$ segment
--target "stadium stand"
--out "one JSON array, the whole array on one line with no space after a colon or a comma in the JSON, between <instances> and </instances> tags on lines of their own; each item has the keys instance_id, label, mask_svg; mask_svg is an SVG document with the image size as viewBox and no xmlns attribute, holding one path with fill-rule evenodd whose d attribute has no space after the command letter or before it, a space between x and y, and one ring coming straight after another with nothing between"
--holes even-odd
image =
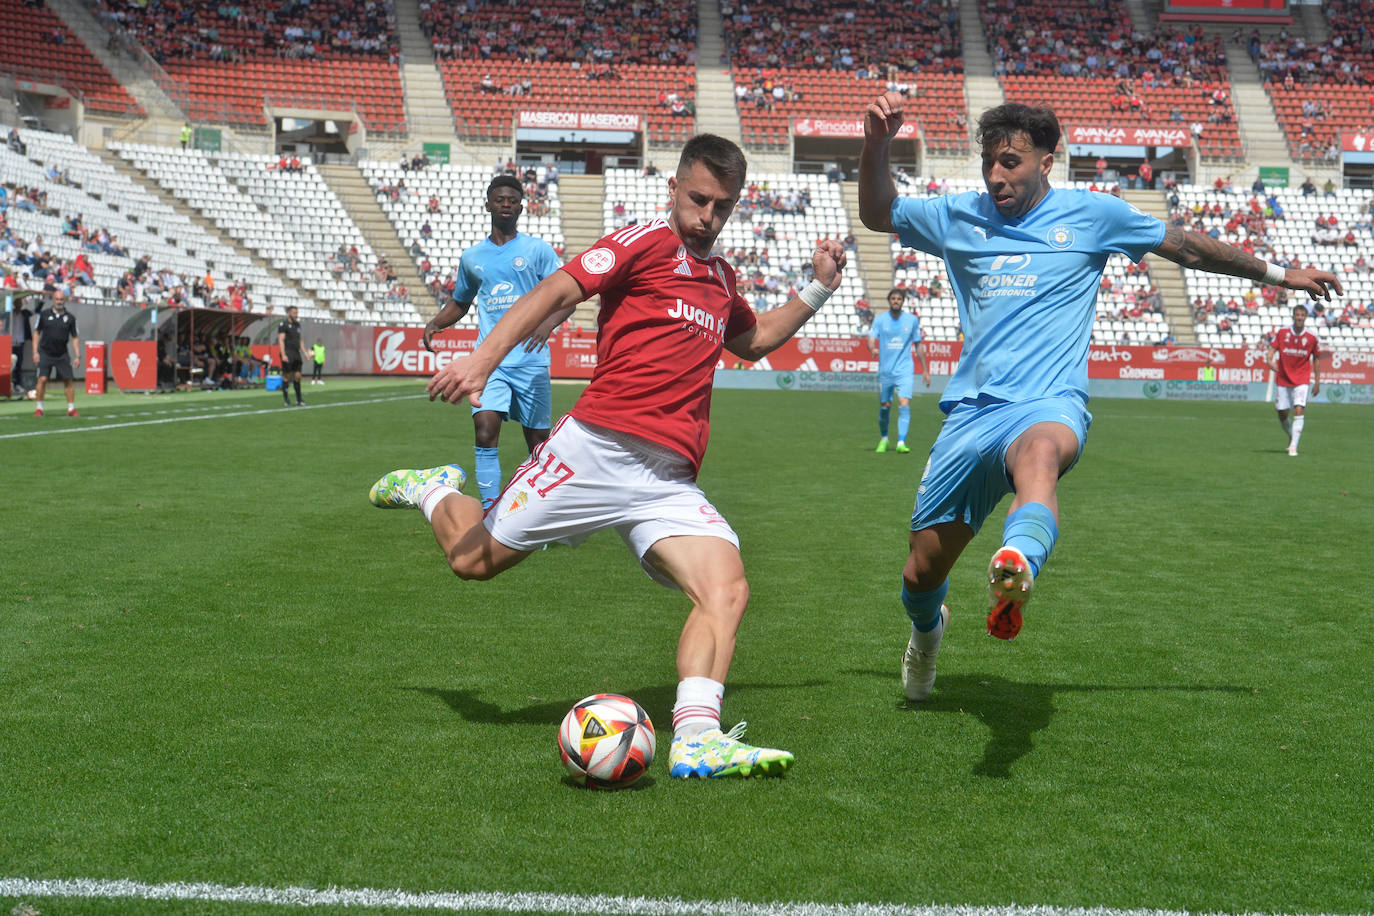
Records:
<instances>
[{"instance_id":1,"label":"stadium stand","mask_svg":"<svg viewBox=\"0 0 1374 916\"><path fill-rule=\"evenodd\" d=\"M188 295L187 304L213 304L232 284L247 283L249 306L257 311L270 307L278 312L297 304L305 314L307 303L246 257L223 243L84 147L63 135L31 130L21 130L28 151L23 156L7 148L0 149L0 172L6 185L27 184L47 191L47 211L8 207L6 231L15 239L32 241L37 235L64 263L84 254L94 268L92 285L74 282L70 292L84 299L155 305L172 300L175 289L131 278L143 258L153 273L168 271L189 291L201 277L210 276L220 296ZM66 185L48 180L46 169L55 168L65 175ZM34 289L42 284L32 275L25 279Z\"/></svg>"},{"instance_id":2,"label":"stadium stand","mask_svg":"<svg viewBox=\"0 0 1374 916\"><path fill-rule=\"evenodd\" d=\"M810 256L816 241L823 238L849 238L850 226L839 187L815 175L761 172L751 175L740 204L718 238L715 253L724 258L736 269L740 292L758 312L784 305L810 278ZM668 204L662 176L648 176L634 169L609 169L604 177L606 185L603 224L606 234L629 223L643 223L665 216ZM859 321L854 305L863 295L860 266L851 247L850 262L839 289L805 327L808 336L835 336L859 333Z\"/></svg>"},{"instance_id":3,"label":"stadium stand","mask_svg":"<svg viewBox=\"0 0 1374 916\"><path fill-rule=\"evenodd\" d=\"M1170 330L1163 313L1163 302L1144 262L1135 265L1123 255L1113 255L1108 261L1100 288L1092 335L1094 344L1160 344L1170 337ZM933 340L962 340L957 307L943 260L936 256L906 248L893 236L890 242L894 266L894 279L898 287L915 292L925 335ZM905 196L920 197L984 190L981 181L970 179L944 180L918 179L897 189ZM1086 190L1090 185L1072 182L1068 187Z\"/></svg>"},{"instance_id":4,"label":"stadium stand","mask_svg":"<svg viewBox=\"0 0 1374 916\"><path fill-rule=\"evenodd\" d=\"M0 71L21 78L60 85L79 96L85 106L93 112L118 115L144 115L143 109L129 93L58 16L40 4L35 5L19 0L0 0Z\"/></svg>"},{"instance_id":5,"label":"stadium stand","mask_svg":"<svg viewBox=\"0 0 1374 916\"><path fill-rule=\"evenodd\" d=\"M909 96L911 117L918 123L930 150L943 153L966 153L968 146L961 36L957 5L947 0L927 0L918 4L876 3L823 9L796 1L762 11L751 5L724 0L721 9L743 137L747 147L779 147L787 145L789 124L793 118L855 118L857 100L866 100L891 87Z\"/></svg>"},{"instance_id":6,"label":"stadium stand","mask_svg":"<svg viewBox=\"0 0 1374 916\"><path fill-rule=\"evenodd\" d=\"M1172 208L1171 219L1177 224L1246 248L1260 257L1287 266L1315 266L1331 270L1341 277L1346 295L1330 303L1309 303L1314 312L1310 325L1318 334L1325 348L1341 350L1374 350L1374 273L1369 264L1374 197L1369 191L1336 190L1329 194L1304 193L1299 189L1274 190L1265 195L1231 193L1208 186L1180 186L1178 204ZM1289 322L1293 304L1307 303L1307 297L1240 279L1188 270L1184 271L1188 299L1192 307L1198 342L1215 346L1263 346L1273 331Z\"/></svg>"},{"instance_id":7,"label":"stadium stand","mask_svg":"<svg viewBox=\"0 0 1374 916\"><path fill-rule=\"evenodd\" d=\"M277 166L286 161L264 156L223 155L212 160L202 152L124 145L117 148L118 154L146 174L304 288L330 311L343 313L347 320L415 321L419 318L407 296L391 295L396 287L382 278L379 260L311 163L302 161L299 172ZM337 257L341 247L347 257Z\"/></svg>"},{"instance_id":8,"label":"stadium stand","mask_svg":"<svg viewBox=\"0 0 1374 916\"><path fill-rule=\"evenodd\" d=\"M1326 10L1331 36L1327 42L1310 46L1301 38L1280 38L1263 43L1256 35L1250 40L1250 54L1257 64L1292 155L1296 160L1338 160L1341 132L1368 132L1374 128L1374 9L1364 0L1328 0Z\"/></svg>"},{"instance_id":9,"label":"stadium stand","mask_svg":"<svg viewBox=\"0 0 1374 916\"><path fill-rule=\"evenodd\" d=\"M270 102L294 107L357 110L368 130L383 134L404 133L405 117L392 3L353 4L342 0L318 0L280 4L224 3L213 0L153 0L142 4L104 4L105 13L141 43L174 79L185 83L191 96L187 115L195 120L214 120L241 127L265 127L264 106Z\"/></svg>"},{"instance_id":10,"label":"stadium stand","mask_svg":"<svg viewBox=\"0 0 1374 916\"><path fill-rule=\"evenodd\" d=\"M445 59L440 64L447 99L454 112L458 137L481 142L508 142L512 139L516 114L521 110L576 111L645 114L645 129L650 143L677 145L694 134L695 75L691 66L667 64L618 64L598 73L595 67L579 66L577 62Z\"/></svg>"},{"instance_id":11,"label":"stadium stand","mask_svg":"<svg viewBox=\"0 0 1374 916\"><path fill-rule=\"evenodd\" d=\"M1052 105L1065 125L1187 124L1202 156L1235 160L1243 155L1232 99L1222 37L1208 35L1199 27L1184 31L1162 26L1149 35L1136 32L1124 3L1073 0L1048 7L1002 0L981 0L980 9L995 70L1008 101Z\"/></svg>"},{"instance_id":12,"label":"stadium stand","mask_svg":"<svg viewBox=\"0 0 1374 916\"><path fill-rule=\"evenodd\" d=\"M512 22L509 5L466 3L450 6L428 2L421 4L421 26L432 42L459 137L482 142L510 141L515 114L519 110L569 110L647 114L646 132L650 143L677 144L694 133L696 21L696 2L677 0L652 4L639 0L551 0L526 9Z\"/></svg>"},{"instance_id":13,"label":"stadium stand","mask_svg":"<svg viewBox=\"0 0 1374 916\"><path fill-rule=\"evenodd\" d=\"M489 168L456 164L432 165L422 171L403 170L400 164L367 160L360 164L366 180L376 194L397 236L409 247L419 246L414 262L432 288L441 287L452 289L451 281L462 251L489 235L492 217L484 209L486 190L494 171ZM547 240L561 256L565 248L557 182L547 184L541 194L533 187L526 192L526 211L519 222L520 231ZM458 327L476 327L478 315L472 310L459 323ZM427 223L431 229L427 239L421 230ZM406 193L396 193L403 181ZM431 210L431 198L438 206ZM425 261L432 269L424 271Z\"/></svg>"}]
</instances>

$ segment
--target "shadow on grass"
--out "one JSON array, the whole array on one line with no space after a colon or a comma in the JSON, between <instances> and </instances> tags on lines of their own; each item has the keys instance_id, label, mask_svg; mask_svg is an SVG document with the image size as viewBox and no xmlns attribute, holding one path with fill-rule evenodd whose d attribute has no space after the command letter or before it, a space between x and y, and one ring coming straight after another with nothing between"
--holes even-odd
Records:
<instances>
[{"instance_id":1,"label":"shadow on grass","mask_svg":"<svg viewBox=\"0 0 1374 916\"><path fill-rule=\"evenodd\" d=\"M1048 726L1056 710L1055 697L1059 694L1109 692L1182 692L1250 694L1254 688L1241 686L1177 685L1111 685L1047 684L1016 682L997 676L972 674L940 676L935 692L924 702L911 703L902 698L897 708L922 713L952 713L977 716L992 733L984 749L983 757L973 768L973 775L1004 779L1010 778L1012 765L1033 750L1032 735ZM890 672L852 671L846 673L878 676L886 680L892 677Z\"/></svg>"},{"instance_id":2,"label":"shadow on grass","mask_svg":"<svg viewBox=\"0 0 1374 916\"><path fill-rule=\"evenodd\" d=\"M584 697L580 695L554 700L531 698L532 704L508 710L481 699L476 691L423 687L410 687L405 689L436 697L469 722L503 725L559 725L570 708ZM624 692L648 711L657 731L671 724L671 710L676 700L677 683L642 687ZM743 690L793 689L822 686L827 682L812 681L801 683L776 684L730 683L729 690L733 693Z\"/></svg>"}]
</instances>

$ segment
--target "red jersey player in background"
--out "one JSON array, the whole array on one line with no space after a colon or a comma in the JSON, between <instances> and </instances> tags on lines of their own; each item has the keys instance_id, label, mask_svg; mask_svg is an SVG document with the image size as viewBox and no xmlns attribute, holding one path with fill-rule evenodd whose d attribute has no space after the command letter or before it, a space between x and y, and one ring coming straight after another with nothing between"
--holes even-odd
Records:
<instances>
[{"instance_id":1,"label":"red jersey player in background","mask_svg":"<svg viewBox=\"0 0 1374 916\"><path fill-rule=\"evenodd\" d=\"M569 262L515 302L470 357L449 362L427 385L432 400L478 403L489 375L510 350L575 303L600 294L596 372L575 405L517 472L484 517L480 501L459 492L466 477L458 466L392 472L375 483L369 498L380 508L421 508L456 575L465 579L493 578L551 542L577 544L595 531L615 528L654 580L682 590L692 603L676 651L678 683L669 776L677 778L781 774L794 760L789 752L743 744L743 724L721 731L721 700L749 590L735 533L696 485L697 473L707 445L713 376L723 348L744 360L757 360L791 338L838 287L847 256L838 240L822 240L812 254L813 281L782 307L755 315L738 291L733 269L711 251L745 184L746 164L742 151L731 141L706 133L689 140L668 186L672 208L665 219L623 227Z\"/></svg>"},{"instance_id":2,"label":"red jersey player in background","mask_svg":"<svg viewBox=\"0 0 1374 916\"><path fill-rule=\"evenodd\" d=\"M1275 373L1275 405L1279 422L1289 437L1288 454L1295 457L1304 425L1306 404L1309 396L1318 396L1320 388L1318 352L1318 342L1314 333L1304 330L1308 312L1304 305L1298 305L1293 308L1291 328L1278 329L1273 339L1268 357L1268 364ZM1294 419L1289 419L1290 408Z\"/></svg>"}]
</instances>

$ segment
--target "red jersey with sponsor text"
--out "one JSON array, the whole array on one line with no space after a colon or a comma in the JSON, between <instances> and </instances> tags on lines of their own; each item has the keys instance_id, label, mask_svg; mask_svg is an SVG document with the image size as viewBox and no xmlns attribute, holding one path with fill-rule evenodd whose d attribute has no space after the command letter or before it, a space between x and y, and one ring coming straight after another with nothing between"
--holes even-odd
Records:
<instances>
[{"instance_id":1,"label":"red jersey with sponsor text","mask_svg":"<svg viewBox=\"0 0 1374 916\"><path fill-rule=\"evenodd\" d=\"M707 444L713 378L725 341L755 326L756 316L737 291L734 270L721 258L702 259L690 252L663 219L627 227L610 234L561 268L575 278L587 296L601 295L597 337L597 362L591 381L570 413L581 421L643 437L684 455L699 469Z\"/></svg>"},{"instance_id":2,"label":"red jersey with sponsor text","mask_svg":"<svg viewBox=\"0 0 1374 916\"><path fill-rule=\"evenodd\" d=\"M1316 336L1309 331L1298 334L1290 327L1284 327L1276 333L1273 344L1278 353L1275 384L1284 387L1293 387L1310 383L1312 364L1318 353L1318 342Z\"/></svg>"}]
</instances>

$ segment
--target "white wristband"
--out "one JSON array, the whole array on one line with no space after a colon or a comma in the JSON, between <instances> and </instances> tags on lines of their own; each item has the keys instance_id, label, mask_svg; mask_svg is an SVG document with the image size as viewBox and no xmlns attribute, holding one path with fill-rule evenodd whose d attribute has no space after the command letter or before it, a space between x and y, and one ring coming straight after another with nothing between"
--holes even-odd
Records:
<instances>
[{"instance_id":1,"label":"white wristband","mask_svg":"<svg viewBox=\"0 0 1374 916\"><path fill-rule=\"evenodd\" d=\"M799 292L798 297L804 304L814 312L819 310L828 300L834 292L818 280L813 279L808 285Z\"/></svg>"},{"instance_id":2,"label":"white wristband","mask_svg":"<svg viewBox=\"0 0 1374 916\"><path fill-rule=\"evenodd\" d=\"M1272 263L1266 263L1266 271L1261 281L1270 285L1282 285L1286 277L1286 269L1280 265Z\"/></svg>"}]
</instances>

